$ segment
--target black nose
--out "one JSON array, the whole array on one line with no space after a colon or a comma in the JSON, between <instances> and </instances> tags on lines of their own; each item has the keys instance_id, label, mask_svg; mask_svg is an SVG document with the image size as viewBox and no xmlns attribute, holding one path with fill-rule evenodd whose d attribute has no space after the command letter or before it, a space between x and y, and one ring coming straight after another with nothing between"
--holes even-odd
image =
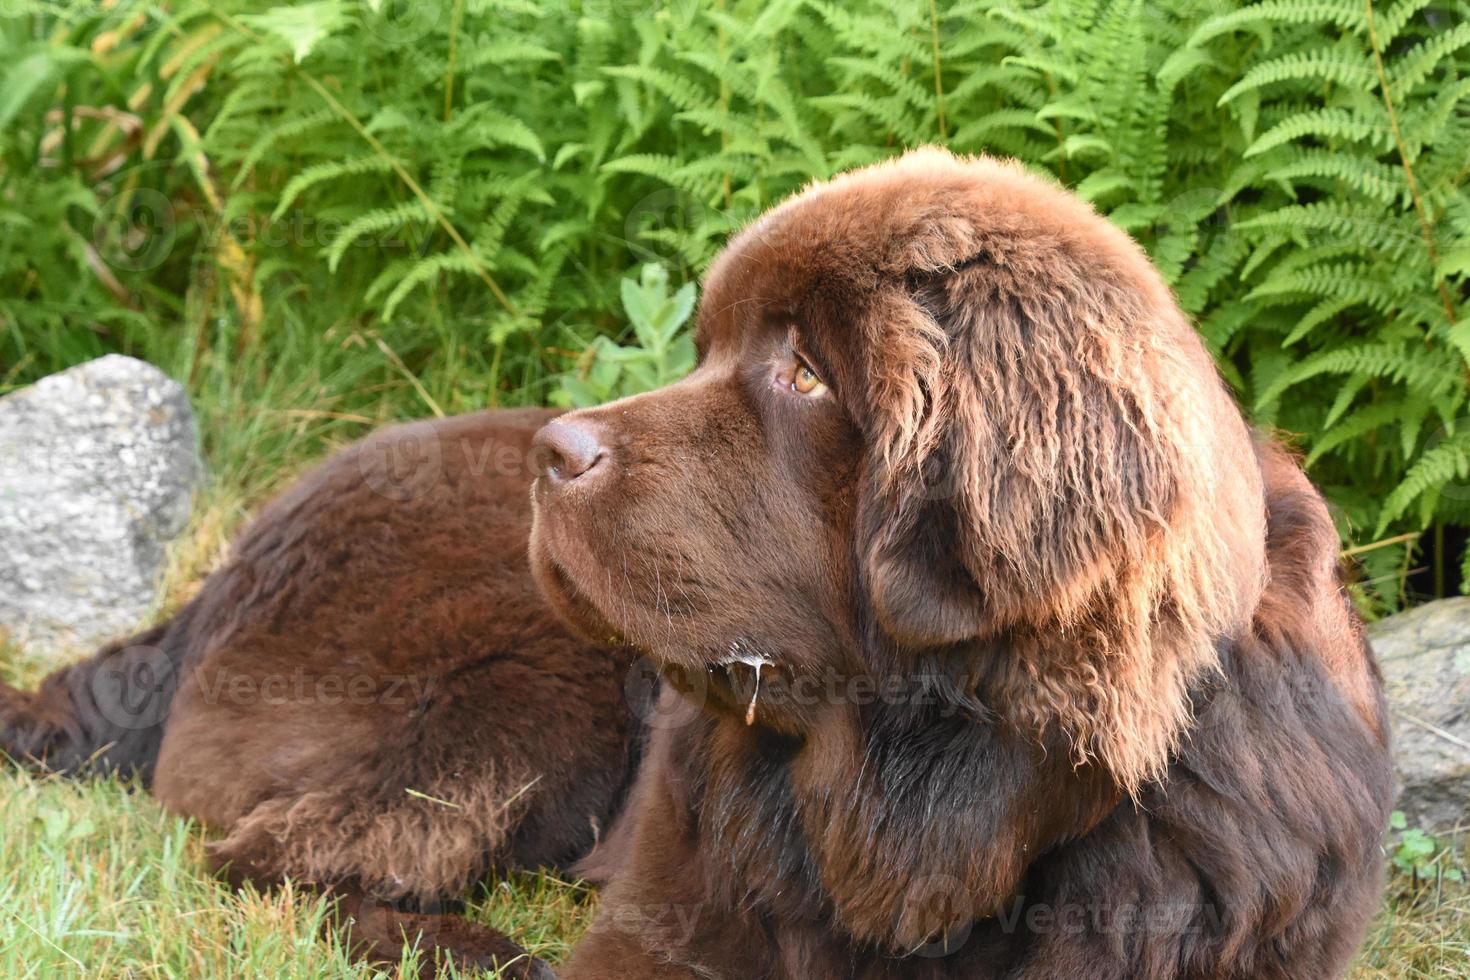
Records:
<instances>
[{"instance_id":1,"label":"black nose","mask_svg":"<svg viewBox=\"0 0 1470 980\"><path fill-rule=\"evenodd\" d=\"M606 455L605 449L588 423L558 418L543 426L532 439L532 454L535 470L555 482L572 481L591 471Z\"/></svg>"}]
</instances>

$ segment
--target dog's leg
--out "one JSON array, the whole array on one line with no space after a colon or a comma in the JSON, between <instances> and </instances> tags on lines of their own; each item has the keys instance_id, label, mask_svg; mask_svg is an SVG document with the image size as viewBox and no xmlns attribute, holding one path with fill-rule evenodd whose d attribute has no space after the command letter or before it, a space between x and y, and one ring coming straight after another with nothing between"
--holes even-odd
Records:
<instances>
[{"instance_id":1,"label":"dog's leg","mask_svg":"<svg viewBox=\"0 0 1470 980\"><path fill-rule=\"evenodd\" d=\"M391 966L399 965L406 949L419 949L420 978L428 980L447 973L450 960L461 973L468 967L494 971L501 980L557 980L550 968L497 930L471 921L432 902L381 899L368 893L356 881L320 886L298 880L297 885L334 899L333 914L324 927L339 932L352 957L370 963ZM234 888L252 887L261 892L282 886L288 876L277 864L281 853L270 847L251 852L243 843L211 847L211 865Z\"/></svg>"},{"instance_id":2,"label":"dog's leg","mask_svg":"<svg viewBox=\"0 0 1470 980\"><path fill-rule=\"evenodd\" d=\"M458 970L474 968L496 971L501 980L557 980L554 971L498 931L454 914L405 909L398 905L377 900L354 887L336 887L331 892L337 897L336 916L353 956L369 962L394 965L400 962L404 948L418 947L422 964L420 976L427 980L445 971L450 960Z\"/></svg>"},{"instance_id":3,"label":"dog's leg","mask_svg":"<svg viewBox=\"0 0 1470 980\"><path fill-rule=\"evenodd\" d=\"M315 792L263 801L235 823L229 836L209 847L210 864L232 885L270 889L288 879L337 898L336 924L345 930L348 946L354 957L376 963L399 964L404 948L419 948L424 978L436 976L449 958L460 968L497 969L504 980L555 980L549 968L499 932L446 911L442 901L464 893L490 872L490 863L505 843L504 807L491 805L513 794L517 781L499 782L483 771L479 780L465 779L452 807L385 790L379 785L335 787L332 792Z\"/></svg>"}]
</instances>

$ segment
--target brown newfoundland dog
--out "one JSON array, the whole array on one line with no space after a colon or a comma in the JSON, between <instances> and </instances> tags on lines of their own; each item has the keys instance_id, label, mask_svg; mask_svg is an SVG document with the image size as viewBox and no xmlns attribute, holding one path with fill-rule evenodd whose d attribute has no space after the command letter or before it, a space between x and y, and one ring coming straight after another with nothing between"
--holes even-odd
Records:
<instances>
[{"instance_id":1,"label":"brown newfoundland dog","mask_svg":"<svg viewBox=\"0 0 1470 980\"><path fill-rule=\"evenodd\" d=\"M928 150L810 187L737 236L709 273L698 328L699 368L672 387L574 414L492 413L388 430L329 462L267 508L196 600L168 623L46 680L39 693L0 692L4 748L57 769L136 768L168 806L223 830L213 856L233 877L268 883L289 875L336 891L368 956L419 939L474 963L505 962L517 949L495 933L422 910L504 867L571 867L609 881L593 924L560 975L577 980L923 978L1328 978L1342 975L1375 907L1392 781L1378 675L1341 582L1335 534L1324 505L1291 457L1249 431L1187 321L1138 247L1076 198L1009 165ZM623 679L640 654L663 676L661 693ZM547 972L522 959L512 975Z\"/></svg>"}]
</instances>

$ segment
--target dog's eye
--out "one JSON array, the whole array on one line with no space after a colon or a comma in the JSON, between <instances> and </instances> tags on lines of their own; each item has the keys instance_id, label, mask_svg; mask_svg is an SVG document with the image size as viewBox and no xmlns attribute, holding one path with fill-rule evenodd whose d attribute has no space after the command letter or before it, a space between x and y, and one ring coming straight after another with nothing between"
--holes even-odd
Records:
<instances>
[{"instance_id":1,"label":"dog's eye","mask_svg":"<svg viewBox=\"0 0 1470 980\"><path fill-rule=\"evenodd\" d=\"M800 394L811 397L816 397L826 392L826 386L808 364L804 360L797 358L791 382L791 389Z\"/></svg>"}]
</instances>

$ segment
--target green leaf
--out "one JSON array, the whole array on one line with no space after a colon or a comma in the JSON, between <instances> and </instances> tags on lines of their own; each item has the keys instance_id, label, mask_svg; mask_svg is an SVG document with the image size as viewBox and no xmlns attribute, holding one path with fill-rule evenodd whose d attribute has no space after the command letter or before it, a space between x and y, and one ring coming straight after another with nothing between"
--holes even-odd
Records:
<instances>
[{"instance_id":1,"label":"green leaf","mask_svg":"<svg viewBox=\"0 0 1470 980\"><path fill-rule=\"evenodd\" d=\"M0 87L0 132L4 131L35 95L45 86L52 83L66 66L89 60L88 53L61 45L55 45L35 50L14 62L4 76L4 80Z\"/></svg>"},{"instance_id":2,"label":"green leaf","mask_svg":"<svg viewBox=\"0 0 1470 980\"><path fill-rule=\"evenodd\" d=\"M260 14L241 14L239 20L257 29L272 35L285 42L297 63L303 62L320 41L344 27L347 22L340 0L313 0L313 2L274 7Z\"/></svg>"},{"instance_id":3,"label":"green leaf","mask_svg":"<svg viewBox=\"0 0 1470 980\"><path fill-rule=\"evenodd\" d=\"M656 292L652 292L643 285L630 278L624 278L621 284L621 297L624 310L637 335L647 345L657 339L653 321L657 315L659 307L664 301L664 297Z\"/></svg>"},{"instance_id":4,"label":"green leaf","mask_svg":"<svg viewBox=\"0 0 1470 980\"><path fill-rule=\"evenodd\" d=\"M672 342L677 332L686 324L694 310L696 299L696 290L693 282L686 283L675 293L664 312L660 337L661 345L666 346Z\"/></svg>"}]
</instances>

